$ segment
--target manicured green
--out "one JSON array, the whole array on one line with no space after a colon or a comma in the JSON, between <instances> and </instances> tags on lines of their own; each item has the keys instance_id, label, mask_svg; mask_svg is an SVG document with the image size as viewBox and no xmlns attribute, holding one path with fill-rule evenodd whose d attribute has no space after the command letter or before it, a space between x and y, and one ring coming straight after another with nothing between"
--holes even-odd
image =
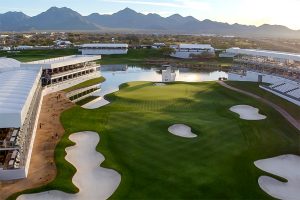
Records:
<instances>
[{"instance_id":1,"label":"manicured green","mask_svg":"<svg viewBox=\"0 0 300 200\"><path fill-rule=\"evenodd\" d=\"M90 96L88 97L83 99L75 103L78 105L81 106L86 104L100 97L98 96Z\"/></svg>"},{"instance_id":2,"label":"manicured green","mask_svg":"<svg viewBox=\"0 0 300 200\"><path fill-rule=\"evenodd\" d=\"M86 81L71 87L64 90L64 92L68 92L83 88L87 87L101 83L105 81L105 79L102 75L101 77L92 79Z\"/></svg>"},{"instance_id":3,"label":"manicured green","mask_svg":"<svg viewBox=\"0 0 300 200\"><path fill-rule=\"evenodd\" d=\"M71 133L89 130L98 132L102 138L96 149L103 154L107 160L101 166L117 170L122 176L121 184L110 199L272 199L259 188L257 181L259 176L267 174L254 167L253 162L257 160L285 154L300 154L300 134L281 115L271 108L256 100L227 89L214 82L194 83L175 83L160 87L148 82L132 82L121 86L121 90L105 97L113 103L94 110L87 110L77 106L63 113L61 119L66 132L56 149L55 157L58 168L58 174L55 181L41 188L25 191L27 193L55 189L71 192L76 192L77 188L70 182L75 170L69 163L64 160L66 147L73 144L67 139ZM259 108L261 113L267 116L267 119L260 121L251 121L241 120L238 115L229 111L230 106L246 104ZM175 136L167 131L168 127L176 123L182 123L192 127L192 131L199 136L193 139L188 139Z\"/></svg>"},{"instance_id":4,"label":"manicured green","mask_svg":"<svg viewBox=\"0 0 300 200\"><path fill-rule=\"evenodd\" d=\"M0 53L0 57L6 57L13 58L22 62L27 62L39 60L52 58L66 56L70 55L79 54L78 49L52 49L48 50L23 50L15 52L9 53L6 51L1 51Z\"/></svg>"},{"instance_id":5,"label":"manicured green","mask_svg":"<svg viewBox=\"0 0 300 200\"><path fill-rule=\"evenodd\" d=\"M275 95L260 88L259 87L260 84L259 83L247 82L243 82L227 81L226 83L234 87L247 91L251 92L264 98L276 104L281 106L283 108L296 119L300 121L300 107L282 98Z\"/></svg>"}]
</instances>

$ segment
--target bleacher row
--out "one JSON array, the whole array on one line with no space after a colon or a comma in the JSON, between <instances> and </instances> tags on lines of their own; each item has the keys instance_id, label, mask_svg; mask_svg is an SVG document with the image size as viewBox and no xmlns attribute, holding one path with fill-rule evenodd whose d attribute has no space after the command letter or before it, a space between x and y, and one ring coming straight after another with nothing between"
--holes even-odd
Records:
<instances>
[{"instance_id":1,"label":"bleacher row","mask_svg":"<svg viewBox=\"0 0 300 200\"><path fill-rule=\"evenodd\" d=\"M285 94L289 96L293 97L300 100L300 84L295 83L291 83L282 81L274 84L268 87L280 93Z\"/></svg>"}]
</instances>

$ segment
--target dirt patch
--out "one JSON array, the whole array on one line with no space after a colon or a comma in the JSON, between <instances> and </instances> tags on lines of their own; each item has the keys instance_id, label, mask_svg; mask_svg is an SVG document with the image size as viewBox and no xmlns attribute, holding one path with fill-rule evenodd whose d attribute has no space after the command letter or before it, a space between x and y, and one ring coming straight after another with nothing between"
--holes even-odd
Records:
<instances>
[{"instance_id":1,"label":"dirt patch","mask_svg":"<svg viewBox=\"0 0 300 200\"><path fill-rule=\"evenodd\" d=\"M63 92L57 92L44 96L43 100L40 115L38 121L38 125L32 153L31 161L27 178L19 180L13 181L0 181L0 199L3 200L15 193L20 192L24 190L38 187L46 184L50 182L55 179L56 173L56 168L54 160L54 151L57 144L64 133L64 129L60 122L60 116L62 112L74 106L75 105L65 97ZM57 99L57 97L60 93L61 98Z\"/></svg>"}]
</instances>

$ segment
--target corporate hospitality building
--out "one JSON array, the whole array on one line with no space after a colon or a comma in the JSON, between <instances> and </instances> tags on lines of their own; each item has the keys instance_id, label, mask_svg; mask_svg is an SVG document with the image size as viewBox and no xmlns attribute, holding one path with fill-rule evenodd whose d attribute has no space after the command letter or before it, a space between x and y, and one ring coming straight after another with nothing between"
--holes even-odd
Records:
<instances>
[{"instance_id":1,"label":"corporate hospitality building","mask_svg":"<svg viewBox=\"0 0 300 200\"><path fill-rule=\"evenodd\" d=\"M13 59L5 58L0 58L0 180L9 180L26 178L29 167L32 149L35 136L37 123L43 95L61 90L91 79L96 78L101 76L100 67L95 61L101 59L101 55L93 56L76 55L25 63L21 63ZM87 88L76 90L71 94L70 99L74 101L84 98L100 89L99 85L95 85Z\"/></svg>"},{"instance_id":2,"label":"corporate hospitality building","mask_svg":"<svg viewBox=\"0 0 300 200\"><path fill-rule=\"evenodd\" d=\"M77 84L84 81L101 76L100 69L99 71L100 66L94 61L101 59L101 55L71 55L73 56L68 56L36 61L32 62L24 63L21 64L21 67L36 68L42 68L42 84L46 89L47 93L53 92L67 88Z\"/></svg>"},{"instance_id":3,"label":"corporate hospitality building","mask_svg":"<svg viewBox=\"0 0 300 200\"><path fill-rule=\"evenodd\" d=\"M82 55L103 55L122 54L127 54L128 50L128 44L119 44L115 43L109 44L103 43L105 44L95 43L93 44L83 44L79 49L82 53Z\"/></svg>"},{"instance_id":4,"label":"corporate hospitality building","mask_svg":"<svg viewBox=\"0 0 300 200\"><path fill-rule=\"evenodd\" d=\"M173 57L185 59L192 58L193 56L202 55L206 53L209 54L215 54L215 49L209 44L179 44L171 47L174 48L175 52L170 55Z\"/></svg>"},{"instance_id":5,"label":"corporate hospitality building","mask_svg":"<svg viewBox=\"0 0 300 200\"><path fill-rule=\"evenodd\" d=\"M232 48L225 51L230 54L235 55L233 59L234 63L232 68L229 74L229 80L260 82L268 83L272 84L268 86L263 85L259 86L264 89L290 101L300 106L300 55L298 54L284 52L270 51L266 50L246 49Z\"/></svg>"},{"instance_id":6,"label":"corporate hospitality building","mask_svg":"<svg viewBox=\"0 0 300 200\"><path fill-rule=\"evenodd\" d=\"M0 180L20 179L26 177L28 171L35 134L35 131L41 103L42 95L42 87L40 78L42 73L41 69L22 68L17 69L13 67L11 69L7 68L0 72Z\"/></svg>"}]
</instances>

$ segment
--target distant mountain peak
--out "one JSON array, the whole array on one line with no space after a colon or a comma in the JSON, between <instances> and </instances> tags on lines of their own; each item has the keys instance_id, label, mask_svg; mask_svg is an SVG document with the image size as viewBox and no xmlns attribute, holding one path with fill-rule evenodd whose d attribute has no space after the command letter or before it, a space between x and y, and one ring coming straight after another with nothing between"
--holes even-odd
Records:
<instances>
[{"instance_id":1,"label":"distant mountain peak","mask_svg":"<svg viewBox=\"0 0 300 200\"><path fill-rule=\"evenodd\" d=\"M230 35L251 37L255 36L272 37L285 37L300 38L300 31L295 31L280 25L273 25L265 24L258 27L251 25L247 25L235 24L231 25L227 23L213 21L208 19L201 21L191 16L184 17L179 14L174 14L168 17L163 17L155 13L150 13L146 15L127 7L111 15L109 14L102 15L97 13L93 13L87 16L83 16L77 12L67 7L52 7L47 10L33 17L30 17L21 12L8 12L0 15L0 30L5 31L16 31L47 30L51 31L60 30L78 31L91 30L96 31L102 29L112 30L137 31L152 33L157 32L165 33L192 34L205 34Z\"/></svg>"},{"instance_id":2,"label":"distant mountain peak","mask_svg":"<svg viewBox=\"0 0 300 200\"><path fill-rule=\"evenodd\" d=\"M114 14L136 14L138 13L134 10L130 8L127 7L125 8L124 9L119 11L116 13Z\"/></svg>"}]
</instances>

